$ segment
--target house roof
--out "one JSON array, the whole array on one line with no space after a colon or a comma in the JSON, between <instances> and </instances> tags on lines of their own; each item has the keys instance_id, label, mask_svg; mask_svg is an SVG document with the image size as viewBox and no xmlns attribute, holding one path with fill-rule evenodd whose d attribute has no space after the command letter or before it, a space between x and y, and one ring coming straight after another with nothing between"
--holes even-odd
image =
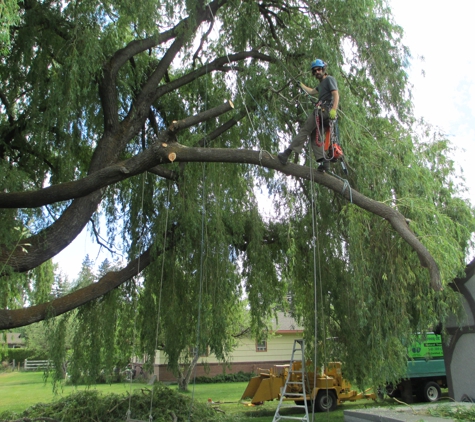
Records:
<instances>
[{"instance_id":1,"label":"house roof","mask_svg":"<svg viewBox=\"0 0 475 422\"><path fill-rule=\"evenodd\" d=\"M14 344L18 345L21 344L25 344L25 340L21 334L19 333L6 333L6 340L4 336L5 335L0 335L0 343L5 344Z\"/></svg>"},{"instance_id":2,"label":"house roof","mask_svg":"<svg viewBox=\"0 0 475 422\"><path fill-rule=\"evenodd\" d=\"M303 326L299 325L295 319L288 314L281 312L277 312L277 319L275 318L272 319L272 330L279 334L287 334L299 332L303 332Z\"/></svg>"}]
</instances>

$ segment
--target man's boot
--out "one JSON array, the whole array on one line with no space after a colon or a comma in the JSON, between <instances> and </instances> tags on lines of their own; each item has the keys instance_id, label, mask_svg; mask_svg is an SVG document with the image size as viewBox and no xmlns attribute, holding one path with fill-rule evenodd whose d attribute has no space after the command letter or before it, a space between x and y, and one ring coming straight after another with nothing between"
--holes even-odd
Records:
<instances>
[{"instance_id":1,"label":"man's boot","mask_svg":"<svg viewBox=\"0 0 475 422\"><path fill-rule=\"evenodd\" d=\"M277 154L277 156L279 160L282 165L286 165L289 157L291 155L292 151L291 149L287 149L283 152L281 152Z\"/></svg>"},{"instance_id":2,"label":"man's boot","mask_svg":"<svg viewBox=\"0 0 475 422\"><path fill-rule=\"evenodd\" d=\"M330 169L330 165L329 161L319 161L319 165L317 169L320 172L328 172Z\"/></svg>"}]
</instances>

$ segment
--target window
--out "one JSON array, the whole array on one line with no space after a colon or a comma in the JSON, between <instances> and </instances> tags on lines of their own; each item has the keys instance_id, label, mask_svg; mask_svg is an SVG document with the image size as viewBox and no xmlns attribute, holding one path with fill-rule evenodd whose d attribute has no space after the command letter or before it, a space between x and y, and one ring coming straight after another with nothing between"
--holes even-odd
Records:
<instances>
[{"instance_id":1,"label":"window","mask_svg":"<svg viewBox=\"0 0 475 422\"><path fill-rule=\"evenodd\" d=\"M256 352L267 352L267 340L262 340L258 342L256 342Z\"/></svg>"}]
</instances>

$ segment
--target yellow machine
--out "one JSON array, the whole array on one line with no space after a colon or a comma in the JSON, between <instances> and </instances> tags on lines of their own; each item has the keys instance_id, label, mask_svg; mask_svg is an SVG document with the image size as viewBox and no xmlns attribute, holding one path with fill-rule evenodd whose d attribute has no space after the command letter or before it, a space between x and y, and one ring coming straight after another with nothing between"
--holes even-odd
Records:
<instances>
[{"instance_id":1,"label":"yellow machine","mask_svg":"<svg viewBox=\"0 0 475 422\"><path fill-rule=\"evenodd\" d=\"M351 383L342 377L341 362L330 362L321 375L317 375L316 379L312 371L305 374L305 383L306 399L309 405L313 400L316 411L331 411L335 409L337 405L347 401L354 401L362 399L376 399L375 393L359 392L351 389ZM290 365L276 365L272 368L268 370L264 370L257 376L251 379L240 400L251 399L252 404L256 405L268 401L279 399L282 393L284 396L284 400L290 400L295 401L296 393L302 393L302 379L301 362L296 361L292 365L289 381L287 385L286 391L283 391L289 371ZM301 405L303 402L300 395L299 401Z\"/></svg>"}]
</instances>

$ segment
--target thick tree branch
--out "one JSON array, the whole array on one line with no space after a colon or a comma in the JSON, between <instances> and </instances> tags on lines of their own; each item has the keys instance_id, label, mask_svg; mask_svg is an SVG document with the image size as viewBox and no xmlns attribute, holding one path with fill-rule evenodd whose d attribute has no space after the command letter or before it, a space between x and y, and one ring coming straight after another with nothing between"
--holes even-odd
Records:
<instances>
[{"instance_id":1,"label":"thick tree branch","mask_svg":"<svg viewBox=\"0 0 475 422\"><path fill-rule=\"evenodd\" d=\"M49 302L27 308L11 310L0 310L0 330L20 327L44 320L48 318L57 316L74 309L88 302L104 295L138 274L146 267L150 264L150 249L143 253L140 257L132 261L122 270L115 272L110 272L105 275L97 282L75 291L69 294Z\"/></svg>"},{"instance_id":2,"label":"thick tree branch","mask_svg":"<svg viewBox=\"0 0 475 422\"><path fill-rule=\"evenodd\" d=\"M382 203L368 198L354 190L345 189L344 182L330 174L320 173L307 167L294 164L281 165L275 157L266 152L262 154L258 151L198 148L187 148L176 143L169 145L156 144L153 149L156 155L157 159L165 161L172 152L176 155L176 161L185 162L212 162L245 163L259 165L280 171L286 174L308 180L312 180L340 194L360 207L387 220L400 235L414 250L418 254L421 264L429 270L431 285L434 290L442 290L439 270L436 262L424 246L409 228L403 215L396 210ZM139 258L132 262L125 268L118 272L109 273L105 276L99 282L59 299L29 308L17 310L0 310L0 329L14 328L42 320L51 315L59 315L103 295L129 279L138 273L150 263L149 250Z\"/></svg>"},{"instance_id":3,"label":"thick tree branch","mask_svg":"<svg viewBox=\"0 0 475 422\"><path fill-rule=\"evenodd\" d=\"M63 183L33 192L0 193L0 208L32 208L67 200L83 197L99 189L143 172L154 167L158 164L153 148L150 148L126 161L114 164L97 171L80 180ZM161 133L157 140L159 144L165 143L175 140L175 132L187 128L202 122L219 116L233 109L232 103L228 101L221 105L181 120L172 123L170 130ZM172 162L167 158L166 163ZM219 132L212 134L218 136Z\"/></svg>"},{"instance_id":4,"label":"thick tree branch","mask_svg":"<svg viewBox=\"0 0 475 422\"><path fill-rule=\"evenodd\" d=\"M221 105L216 107L197 114L198 115L188 117L179 121L173 121L169 128L170 132L175 132L195 125L206 120L213 118L232 110L234 106L232 102L228 100Z\"/></svg>"},{"instance_id":5,"label":"thick tree branch","mask_svg":"<svg viewBox=\"0 0 475 422\"><path fill-rule=\"evenodd\" d=\"M268 62L274 62L277 60L256 50L252 50L248 51L245 51L220 57L201 67L181 77L174 80L167 84L158 87L155 92L153 102L164 95L190 83L198 78L207 74L213 71L218 71L229 70L229 68L225 68L223 67L231 62L234 62L251 58L257 59Z\"/></svg>"},{"instance_id":6,"label":"thick tree branch","mask_svg":"<svg viewBox=\"0 0 475 422\"><path fill-rule=\"evenodd\" d=\"M157 46L177 37L179 34L184 32L190 24L190 18L185 18L172 28L162 33L154 35L142 40L135 40L131 42L125 47L119 50L114 54L109 63L111 74L111 76L115 76L119 70L128 60L134 56ZM205 7L202 5L196 8L202 10L199 20L194 23L196 28L205 20L212 22L212 17L209 11L210 9L213 15L223 6L227 3L227 0L215 0Z\"/></svg>"},{"instance_id":7,"label":"thick tree branch","mask_svg":"<svg viewBox=\"0 0 475 422\"><path fill-rule=\"evenodd\" d=\"M434 290L441 290L442 288L439 270L436 262L425 247L407 225L405 217L396 210L380 202L371 199L354 190L346 189L343 181L328 174L313 171L307 167L294 164L283 166L274 156L267 152L245 150L198 148L187 148L177 143L167 144L157 143L152 147L157 164L169 162L169 157L173 152L175 162L210 162L233 163L247 163L281 171L283 173L308 180L312 180L340 194L360 207L387 220L400 235L414 250L418 254L421 264L429 270L431 285Z\"/></svg>"}]
</instances>

